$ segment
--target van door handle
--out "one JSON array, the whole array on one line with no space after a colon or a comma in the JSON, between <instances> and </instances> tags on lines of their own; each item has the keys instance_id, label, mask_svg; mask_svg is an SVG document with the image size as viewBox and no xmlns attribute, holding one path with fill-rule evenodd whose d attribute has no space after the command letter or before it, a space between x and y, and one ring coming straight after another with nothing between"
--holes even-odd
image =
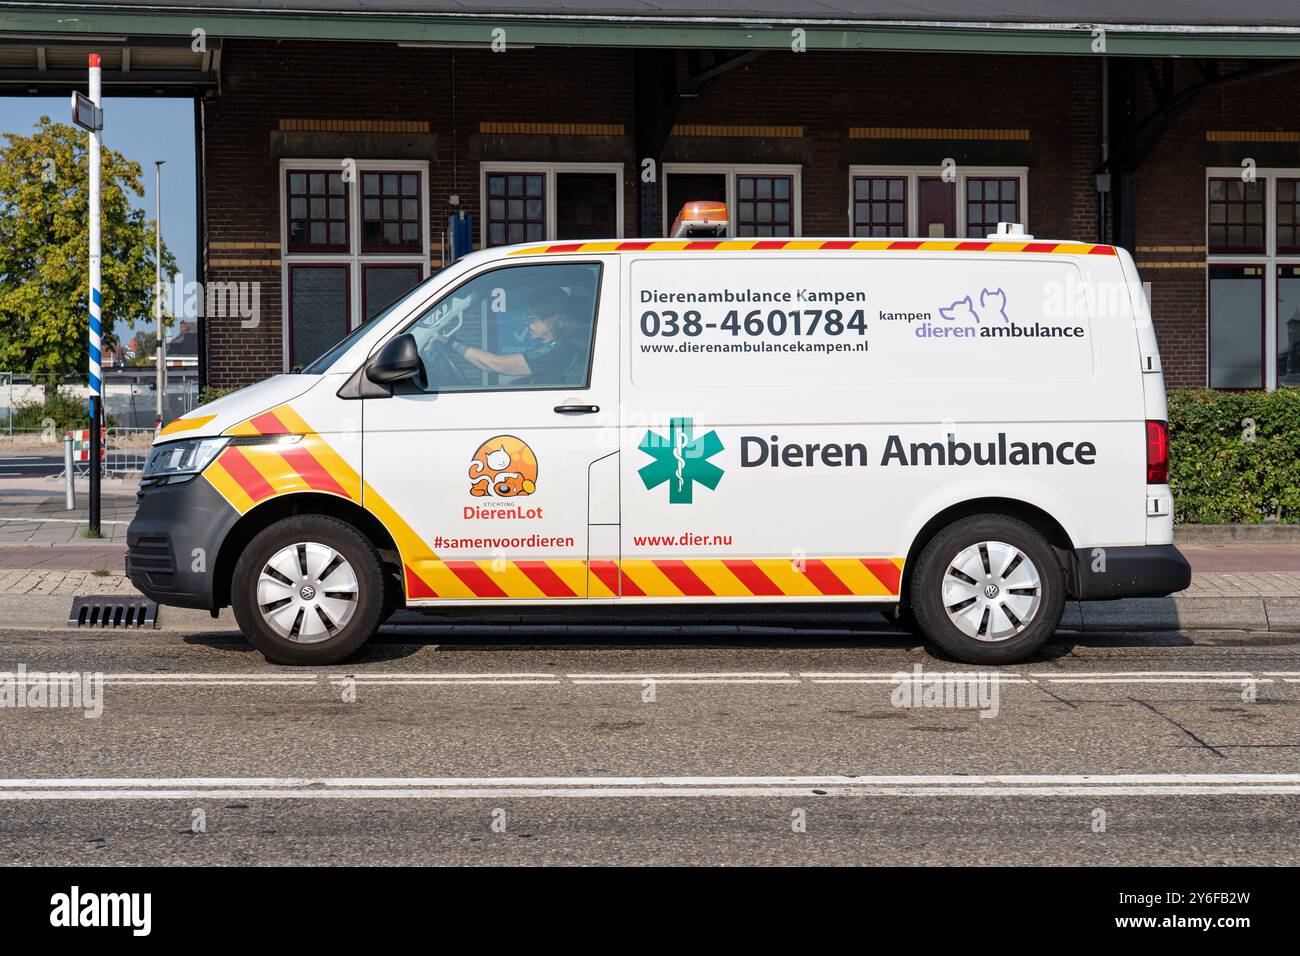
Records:
<instances>
[{"instance_id":1,"label":"van door handle","mask_svg":"<svg viewBox=\"0 0 1300 956\"><path fill-rule=\"evenodd\" d=\"M598 413L601 409L596 405L563 404L553 407L556 413L569 415L578 414L591 414Z\"/></svg>"}]
</instances>

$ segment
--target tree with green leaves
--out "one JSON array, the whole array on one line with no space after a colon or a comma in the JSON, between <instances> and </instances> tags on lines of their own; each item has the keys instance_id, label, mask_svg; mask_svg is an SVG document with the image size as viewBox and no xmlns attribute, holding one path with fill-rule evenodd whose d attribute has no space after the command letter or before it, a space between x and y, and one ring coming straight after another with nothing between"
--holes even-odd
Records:
<instances>
[{"instance_id":1,"label":"tree with green leaves","mask_svg":"<svg viewBox=\"0 0 1300 956\"><path fill-rule=\"evenodd\" d=\"M31 135L3 134L5 144L0 147L0 370L30 372L52 382L65 375L86 377L88 365L88 213L89 197L87 133L42 116ZM154 222L140 209L131 207L131 197L143 197L141 165L106 147L101 151L102 269L102 323L104 352L115 345L114 327L154 315ZM163 275L175 272L174 257L163 247Z\"/></svg>"}]
</instances>

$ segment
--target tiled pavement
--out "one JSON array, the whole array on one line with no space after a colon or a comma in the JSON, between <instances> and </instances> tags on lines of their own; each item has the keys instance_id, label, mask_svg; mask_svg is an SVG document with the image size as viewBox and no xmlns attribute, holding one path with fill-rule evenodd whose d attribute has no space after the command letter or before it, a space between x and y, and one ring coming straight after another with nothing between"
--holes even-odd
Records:
<instances>
[{"instance_id":1,"label":"tiled pavement","mask_svg":"<svg viewBox=\"0 0 1300 956\"><path fill-rule=\"evenodd\" d=\"M15 570L0 571L0 594L62 595L130 594L134 590L129 580L121 574L104 573L76 570Z\"/></svg>"},{"instance_id":2,"label":"tiled pavement","mask_svg":"<svg viewBox=\"0 0 1300 956\"><path fill-rule=\"evenodd\" d=\"M53 491L2 488L0 492L0 544L24 544L43 545L84 543L91 542L84 533L88 527L86 495L82 492L77 499L78 508L72 511L65 510L61 489ZM101 540L125 543L126 531L135 510L135 495L119 493L104 494L101 499Z\"/></svg>"}]
</instances>

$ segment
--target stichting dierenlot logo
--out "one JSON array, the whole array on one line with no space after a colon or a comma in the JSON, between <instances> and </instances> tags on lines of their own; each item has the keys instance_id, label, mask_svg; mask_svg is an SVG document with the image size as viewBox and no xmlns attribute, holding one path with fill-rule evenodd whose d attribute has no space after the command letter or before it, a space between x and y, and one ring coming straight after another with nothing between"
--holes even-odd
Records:
<instances>
[{"instance_id":1,"label":"stichting dierenlot logo","mask_svg":"<svg viewBox=\"0 0 1300 956\"><path fill-rule=\"evenodd\" d=\"M711 490L716 489L724 470L708 460L723 450L724 446L716 431L711 430L699 437L695 437L692 417L671 418L668 438L648 429L638 448L656 460L638 470L638 474L648 491L665 482L669 482L669 502L673 504L691 504L693 500L693 486L696 481Z\"/></svg>"}]
</instances>

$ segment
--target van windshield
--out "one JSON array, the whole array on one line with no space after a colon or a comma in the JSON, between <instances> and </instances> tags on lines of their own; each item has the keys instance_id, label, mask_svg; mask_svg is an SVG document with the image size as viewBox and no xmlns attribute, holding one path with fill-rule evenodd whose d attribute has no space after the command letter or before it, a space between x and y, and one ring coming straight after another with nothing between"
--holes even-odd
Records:
<instances>
[{"instance_id":1,"label":"van windshield","mask_svg":"<svg viewBox=\"0 0 1300 956\"><path fill-rule=\"evenodd\" d=\"M357 341L375 327L376 323L384 319L400 306L411 296L417 293L435 278L437 274L433 274L385 309L353 330L321 356L301 370L301 374L322 374L328 371L343 354Z\"/></svg>"}]
</instances>

